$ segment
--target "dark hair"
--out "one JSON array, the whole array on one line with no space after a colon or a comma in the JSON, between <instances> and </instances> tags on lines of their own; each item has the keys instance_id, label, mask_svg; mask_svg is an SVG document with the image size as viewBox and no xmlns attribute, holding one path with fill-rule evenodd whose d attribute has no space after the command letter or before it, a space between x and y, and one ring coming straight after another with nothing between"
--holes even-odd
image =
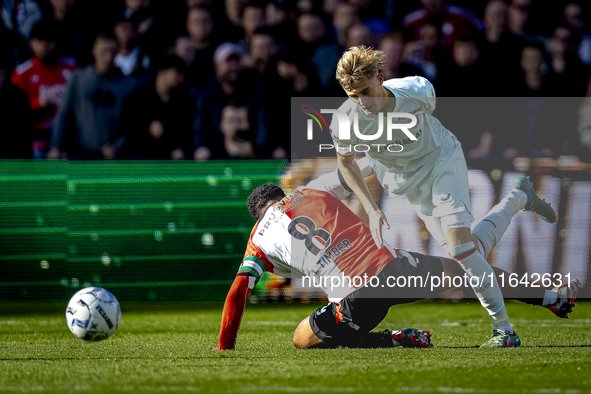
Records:
<instances>
[{"instance_id":1,"label":"dark hair","mask_svg":"<svg viewBox=\"0 0 591 394\"><path fill-rule=\"evenodd\" d=\"M222 110L226 108L226 107L241 108L245 108L250 115L250 111L251 112L248 106L243 102L233 99L231 100L230 100L223 106Z\"/></svg>"},{"instance_id":2,"label":"dark hair","mask_svg":"<svg viewBox=\"0 0 591 394\"><path fill-rule=\"evenodd\" d=\"M263 14L266 14L266 11L265 6L266 6L265 2L264 2L260 0L252 0L244 3L240 8L239 12L240 18L243 18L246 9L249 8L258 8L262 10Z\"/></svg>"},{"instance_id":3,"label":"dark hair","mask_svg":"<svg viewBox=\"0 0 591 394\"><path fill-rule=\"evenodd\" d=\"M258 28L253 32L253 35L259 34L260 35L268 35L272 37L274 41L276 41L274 36L273 33L274 33L272 29L266 26Z\"/></svg>"},{"instance_id":4,"label":"dark hair","mask_svg":"<svg viewBox=\"0 0 591 394\"><path fill-rule=\"evenodd\" d=\"M185 73L186 69L186 67L184 63L178 56L174 55L169 55L162 59L159 64L158 69L159 70L175 69L181 73Z\"/></svg>"},{"instance_id":5,"label":"dark hair","mask_svg":"<svg viewBox=\"0 0 591 394\"><path fill-rule=\"evenodd\" d=\"M103 31L99 33L95 36L95 37L93 45L97 45L95 44L100 40L109 40L117 42L116 36L115 35L113 31Z\"/></svg>"},{"instance_id":6,"label":"dark hair","mask_svg":"<svg viewBox=\"0 0 591 394\"><path fill-rule=\"evenodd\" d=\"M29 39L37 38L36 39L55 42L57 38L55 31L56 31L56 26L51 21L47 20L42 20L33 25L29 37Z\"/></svg>"},{"instance_id":7,"label":"dark hair","mask_svg":"<svg viewBox=\"0 0 591 394\"><path fill-rule=\"evenodd\" d=\"M193 5L195 6L191 6L187 11L187 18L190 11L199 11L206 12L213 20L213 17L212 12L210 8L204 5Z\"/></svg>"},{"instance_id":8,"label":"dark hair","mask_svg":"<svg viewBox=\"0 0 591 394\"><path fill-rule=\"evenodd\" d=\"M125 15L126 14L122 12L120 13L116 13L113 17L111 21L110 21L113 27L119 23L124 22L128 22L133 24L136 29L137 27L137 19L133 19L129 18Z\"/></svg>"},{"instance_id":9,"label":"dark hair","mask_svg":"<svg viewBox=\"0 0 591 394\"><path fill-rule=\"evenodd\" d=\"M287 12L290 12L296 9L296 6L297 0L270 0L269 3L271 3Z\"/></svg>"},{"instance_id":10,"label":"dark hair","mask_svg":"<svg viewBox=\"0 0 591 394\"><path fill-rule=\"evenodd\" d=\"M315 70L309 60L302 56L298 56L299 54L294 51L285 50L278 53L275 57L276 61L283 61L289 64L295 65L299 70L299 71L308 75L309 76L315 74Z\"/></svg>"},{"instance_id":11,"label":"dark hair","mask_svg":"<svg viewBox=\"0 0 591 394\"><path fill-rule=\"evenodd\" d=\"M543 44L538 42L532 41L528 41L522 45L521 48L522 53L524 49L530 47L539 50L544 56L545 59L547 54L547 53L545 48Z\"/></svg>"},{"instance_id":12,"label":"dark hair","mask_svg":"<svg viewBox=\"0 0 591 394\"><path fill-rule=\"evenodd\" d=\"M260 217L261 211L269 201L274 201L279 200L285 197L285 194L281 188L273 184L263 184L255 189L248 198L248 208L250 213L253 218L258 220Z\"/></svg>"}]
</instances>

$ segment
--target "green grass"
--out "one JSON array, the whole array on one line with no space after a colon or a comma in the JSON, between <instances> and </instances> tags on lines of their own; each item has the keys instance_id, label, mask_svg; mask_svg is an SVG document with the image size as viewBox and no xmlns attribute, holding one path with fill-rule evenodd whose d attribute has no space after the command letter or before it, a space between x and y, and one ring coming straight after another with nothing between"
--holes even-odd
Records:
<instances>
[{"instance_id":1,"label":"green grass","mask_svg":"<svg viewBox=\"0 0 591 394\"><path fill-rule=\"evenodd\" d=\"M591 393L591 303L579 302L571 320L557 319L546 309L510 302L506 308L524 345L515 349L479 349L475 347L487 340L491 333L490 322L484 310L475 302L457 304L432 302L393 307L379 329L416 327L433 331L434 349L339 349L295 350L291 342L293 330L301 319L315 310L320 305L282 304L248 305L238 340L237 352L211 352L217 341L222 304L122 305L123 315L122 323L116 335L102 342L88 343L74 337L65 326L64 305L0 305L0 391L87 391L92 393L122 391L182 391L246 393L253 392L356 392L531 393Z\"/></svg>"}]
</instances>

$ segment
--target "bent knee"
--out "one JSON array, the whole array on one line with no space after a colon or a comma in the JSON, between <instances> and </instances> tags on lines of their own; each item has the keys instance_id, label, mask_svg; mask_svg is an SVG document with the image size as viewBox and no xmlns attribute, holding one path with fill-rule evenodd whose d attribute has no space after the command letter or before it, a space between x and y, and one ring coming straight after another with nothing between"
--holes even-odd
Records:
<instances>
[{"instance_id":1,"label":"bent knee","mask_svg":"<svg viewBox=\"0 0 591 394\"><path fill-rule=\"evenodd\" d=\"M298 349L305 349L316 345L322 342L314 333L311 328L309 321L309 317L304 318L295 330L293 336L293 345Z\"/></svg>"},{"instance_id":2,"label":"bent knee","mask_svg":"<svg viewBox=\"0 0 591 394\"><path fill-rule=\"evenodd\" d=\"M296 349L304 349L308 347L309 347L308 344L301 340L302 339L298 337L297 332L297 328L296 331L294 333L293 340L293 344Z\"/></svg>"},{"instance_id":3,"label":"bent knee","mask_svg":"<svg viewBox=\"0 0 591 394\"><path fill-rule=\"evenodd\" d=\"M444 231L444 237L445 243L449 246L453 247L454 246L458 246L470 242L472 242L474 238L471 232L470 228L462 227L464 228L451 228Z\"/></svg>"}]
</instances>

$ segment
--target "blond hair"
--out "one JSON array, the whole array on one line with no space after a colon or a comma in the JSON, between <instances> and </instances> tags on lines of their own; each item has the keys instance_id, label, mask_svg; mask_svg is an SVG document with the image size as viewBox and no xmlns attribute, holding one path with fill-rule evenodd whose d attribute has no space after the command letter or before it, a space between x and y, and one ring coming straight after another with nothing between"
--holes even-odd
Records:
<instances>
[{"instance_id":1,"label":"blond hair","mask_svg":"<svg viewBox=\"0 0 591 394\"><path fill-rule=\"evenodd\" d=\"M376 76L385 66L385 62L384 53L371 47L359 46L349 48L342 56L337 65L336 78L345 90L352 90L362 79Z\"/></svg>"}]
</instances>

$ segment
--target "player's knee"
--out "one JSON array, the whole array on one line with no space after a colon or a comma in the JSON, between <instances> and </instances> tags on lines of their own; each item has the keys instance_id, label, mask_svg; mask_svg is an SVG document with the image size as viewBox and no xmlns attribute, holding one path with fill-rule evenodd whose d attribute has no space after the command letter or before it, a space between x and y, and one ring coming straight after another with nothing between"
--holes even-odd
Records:
<instances>
[{"instance_id":1,"label":"player's knee","mask_svg":"<svg viewBox=\"0 0 591 394\"><path fill-rule=\"evenodd\" d=\"M310 326L309 317L306 317L298 326L294 331L293 340L294 347L298 349L305 349L316 345L322 341L313 333L313 332Z\"/></svg>"},{"instance_id":2,"label":"player's knee","mask_svg":"<svg viewBox=\"0 0 591 394\"><path fill-rule=\"evenodd\" d=\"M308 336L303 333L301 327L301 323L296 329L294 332L293 339L293 344L295 348L300 349L304 349L310 347L310 341L308 340Z\"/></svg>"},{"instance_id":3,"label":"player's knee","mask_svg":"<svg viewBox=\"0 0 591 394\"><path fill-rule=\"evenodd\" d=\"M472 241L472 236L470 228L463 227L461 228L451 228L446 230L444 234L444 238L446 243L448 247L458 246Z\"/></svg>"},{"instance_id":4,"label":"player's knee","mask_svg":"<svg viewBox=\"0 0 591 394\"><path fill-rule=\"evenodd\" d=\"M296 349L304 349L308 347L306 343L298 336L298 330L297 328L294 332L293 339L293 344Z\"/></svg>"},{"instance_id":5,"label":"player's knee","mask_svg":"<svg viewBox=\"0 0 591 394\"><path fill-rule=\"evenodd\" d=\"M451 247L461 245L472 241L472 235L470 227L471 221L471 215L466 211L465 211L454 214L445 216L441 218L441 227L443 230L444 241Z\"/></svg>"}]
</instances>

